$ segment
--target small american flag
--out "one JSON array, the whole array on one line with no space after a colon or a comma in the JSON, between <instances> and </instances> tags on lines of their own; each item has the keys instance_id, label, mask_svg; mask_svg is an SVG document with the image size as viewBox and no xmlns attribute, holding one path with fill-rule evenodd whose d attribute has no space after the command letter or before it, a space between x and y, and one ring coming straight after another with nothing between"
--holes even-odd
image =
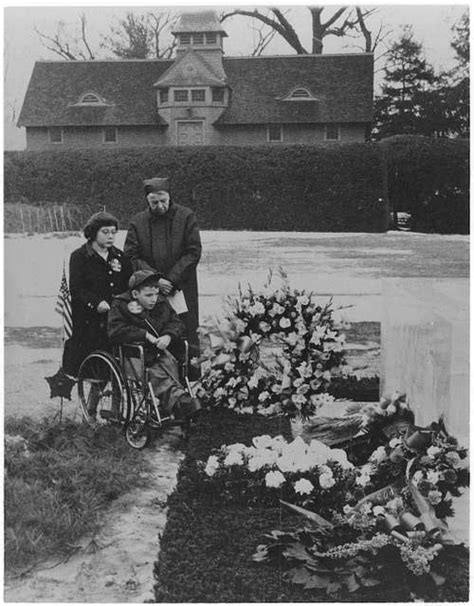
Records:
<instances>
[{"instance_id":1,"label":"small american flag","mask_svg":"<svg viewBox=\"0 0 474 606\"><path fill-rule=\"evenodd\" d=\"M63 319L63 340L72 336L72 320L71 297L68 285L64 265L61 282L55 307L55 311L61 315Z\"/></svg>"}]
</instances>

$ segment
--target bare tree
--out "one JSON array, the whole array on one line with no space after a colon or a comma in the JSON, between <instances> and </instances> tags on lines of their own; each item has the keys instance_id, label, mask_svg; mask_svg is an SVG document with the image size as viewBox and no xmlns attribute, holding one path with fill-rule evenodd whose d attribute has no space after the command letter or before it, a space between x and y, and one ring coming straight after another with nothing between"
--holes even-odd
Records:
<instances>
[{"instance_id":1,"label":"bare tree","mask_svg":"<svg viewBox=\"0 0 474 606\"><path fill-rule=\"evenodd\" d=\"M252 56L257 56L261 55L264 50L270 43L277 34L276 30L275 30L264 25L260 26L252 26L253 31L257 37L257 40L254 40L254 47L252 52Z\"/></svg>"},{"instance_id":2,"label":"bare tree","mask_svg":"<svg viewBox=\"0 0 474 606\"><path fill-rule=\"evenodd\" d=\"M307 54L308 51L303 47L294 29L283 14L279 9L268 9L273 16L273 17L263 13L256 9L252 11L237 9L221 15L221 22L229 18L237 15L249 17L258 20L273 29L285 39L292 48L299 54Z\"/></svg>"},{"instance_id":3,"label":"bare tree","mask_svg":"<svg viewBox=\"0 0 474 606\"><path fill-rule=\"evenodd\" d=\"M81 33L79 39L68 34L64 22L60 21L57 25L55 34L50 35L42 32L35 26L34 30L39 37L42 45L47 49L67 60L95 60L95 53L92 49L88 41L87 34L87 23L85 14L79 15Z\"/></svg>"},{"instance_id":4,"label":"bare tree","mask_svg":"<svg viewBox=\"0 0 474 606\"><path fill-rule=\"evenodd\" d=\"M179 17L175 14L169 13L149 13L151 25L150 26L152 30L154 38L154 56L157 58L169 58L177 44L176 40L174 37L170 40L166 40L177 21ZM162 45L163 38L165 38L165 43Z\"/></svg>"},{"instance_id":5,"label":"bare tree","mask_svg":"<svg viewBox=\"0 0 474 606\"><path fill-rule=\"evenodd\" d=\"M102 37L101 47L110 49L117 57L129 59L136 58L140 59L151 58L169 58L176 45L176 41L170 37L171 30L178 17L172 13L155 13L137 14L133 12L128 12L125 17L119 21L117 26L110 27L110 35Z\"/></svg>"},{"instance_id":6,"label":"bare tree","mask_svg":"<svg viewBox=\"0 0 474 606\"><path fill-rule=\"evenodd\" d=\"M383 31L379 29L375 37L367 25L367 18L375 13L377 9L364 9L358 6L353 8L343 6L336 9L328 9L334 11L326 17L328 7L322 6L307 7L311 15L311 24L312 40L311 53L320 55L323 51L325 38L331 36L342 37L346 36L353 37L363 36L365 41L364 52L373 52L376 46L380 41ZM237 15L248 17L261 22L272 29L278 34L299 54L306 54L310 52L303 46L301 39L288 19L287 14L276 8L268 8L265 13L257 9L252 11L237 9L222 14L221 21Z\"/></svg>"}]
</instances>

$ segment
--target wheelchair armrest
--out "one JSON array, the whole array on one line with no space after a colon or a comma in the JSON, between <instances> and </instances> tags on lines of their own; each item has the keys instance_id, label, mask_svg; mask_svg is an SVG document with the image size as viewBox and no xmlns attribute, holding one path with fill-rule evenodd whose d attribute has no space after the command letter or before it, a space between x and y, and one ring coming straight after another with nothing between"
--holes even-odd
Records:
<instances>
[{"instance_id":1,"label":"wheelchair armrest","mask_svg":"<svg viewBox=\"0 0 474 606\"><path fill-rule=\"evenodd\" d=\"M125 343L119 345L119 351L121 355L126 355L129 357L140 357L144 355L144 345L141 343Z\"/></svg>"},{"instance_id":2,"label":"wheelchair armrest","mask_svg":"<svg viewBox=\"0 0 474 606\"><path fill-rule=\"evenodd\" d=\"M120 363L123 371L127 377L135 380L144 381L146 372L145 365L144 345L140 343L128 343L119 345L119 351Z\"/></svg>"}]
</instances>

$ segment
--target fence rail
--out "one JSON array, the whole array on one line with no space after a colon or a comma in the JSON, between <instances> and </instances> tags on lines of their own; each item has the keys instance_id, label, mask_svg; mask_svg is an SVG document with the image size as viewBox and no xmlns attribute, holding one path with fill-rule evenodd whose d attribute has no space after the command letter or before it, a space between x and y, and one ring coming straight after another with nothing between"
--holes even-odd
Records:
<instances>
[{"instance_id":1,"label":"fence rail","mask_svg":"<svg viewBox=\"0 0 474 606\"><path fill-rule=\"evenodd\" d=\"M89 213L87 208L64 204L61 205L44 203L39 205L6 203L4 206L4 233L40 233L72 231L77 231L82 229Z\"/></svg>"}]
</instances>

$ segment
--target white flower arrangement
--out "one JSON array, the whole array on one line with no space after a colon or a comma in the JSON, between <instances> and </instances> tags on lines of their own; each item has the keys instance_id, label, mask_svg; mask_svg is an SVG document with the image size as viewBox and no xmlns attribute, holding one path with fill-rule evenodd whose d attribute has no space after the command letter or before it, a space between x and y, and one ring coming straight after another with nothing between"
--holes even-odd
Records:
<instances>
[{"instance_id":1,"label":"white flower arrangement","mask_svg":"<svg viewBox=\"0 0 474 606\"><path fill-rule=\"evenodd\" d=\"M343 478L345 473L354 473L354 466L348 460L345 451L338 449L332 449L318 440L312 440L308 445L300 436L289 442L280 435L272 438L266 434L253 438L251 447L240 444L224 445L216 454L212 454L203 466L204 472L209 478L220 477L224 474L232 473L232 469L238 468L254 474L261 472L266 472L262 480L268 489L279 489L286 485L296 495L301 497L310 495L314 497L316 490L323 491L329 490L337 484L335 469Z\"/></svg>"}]
</instances>

